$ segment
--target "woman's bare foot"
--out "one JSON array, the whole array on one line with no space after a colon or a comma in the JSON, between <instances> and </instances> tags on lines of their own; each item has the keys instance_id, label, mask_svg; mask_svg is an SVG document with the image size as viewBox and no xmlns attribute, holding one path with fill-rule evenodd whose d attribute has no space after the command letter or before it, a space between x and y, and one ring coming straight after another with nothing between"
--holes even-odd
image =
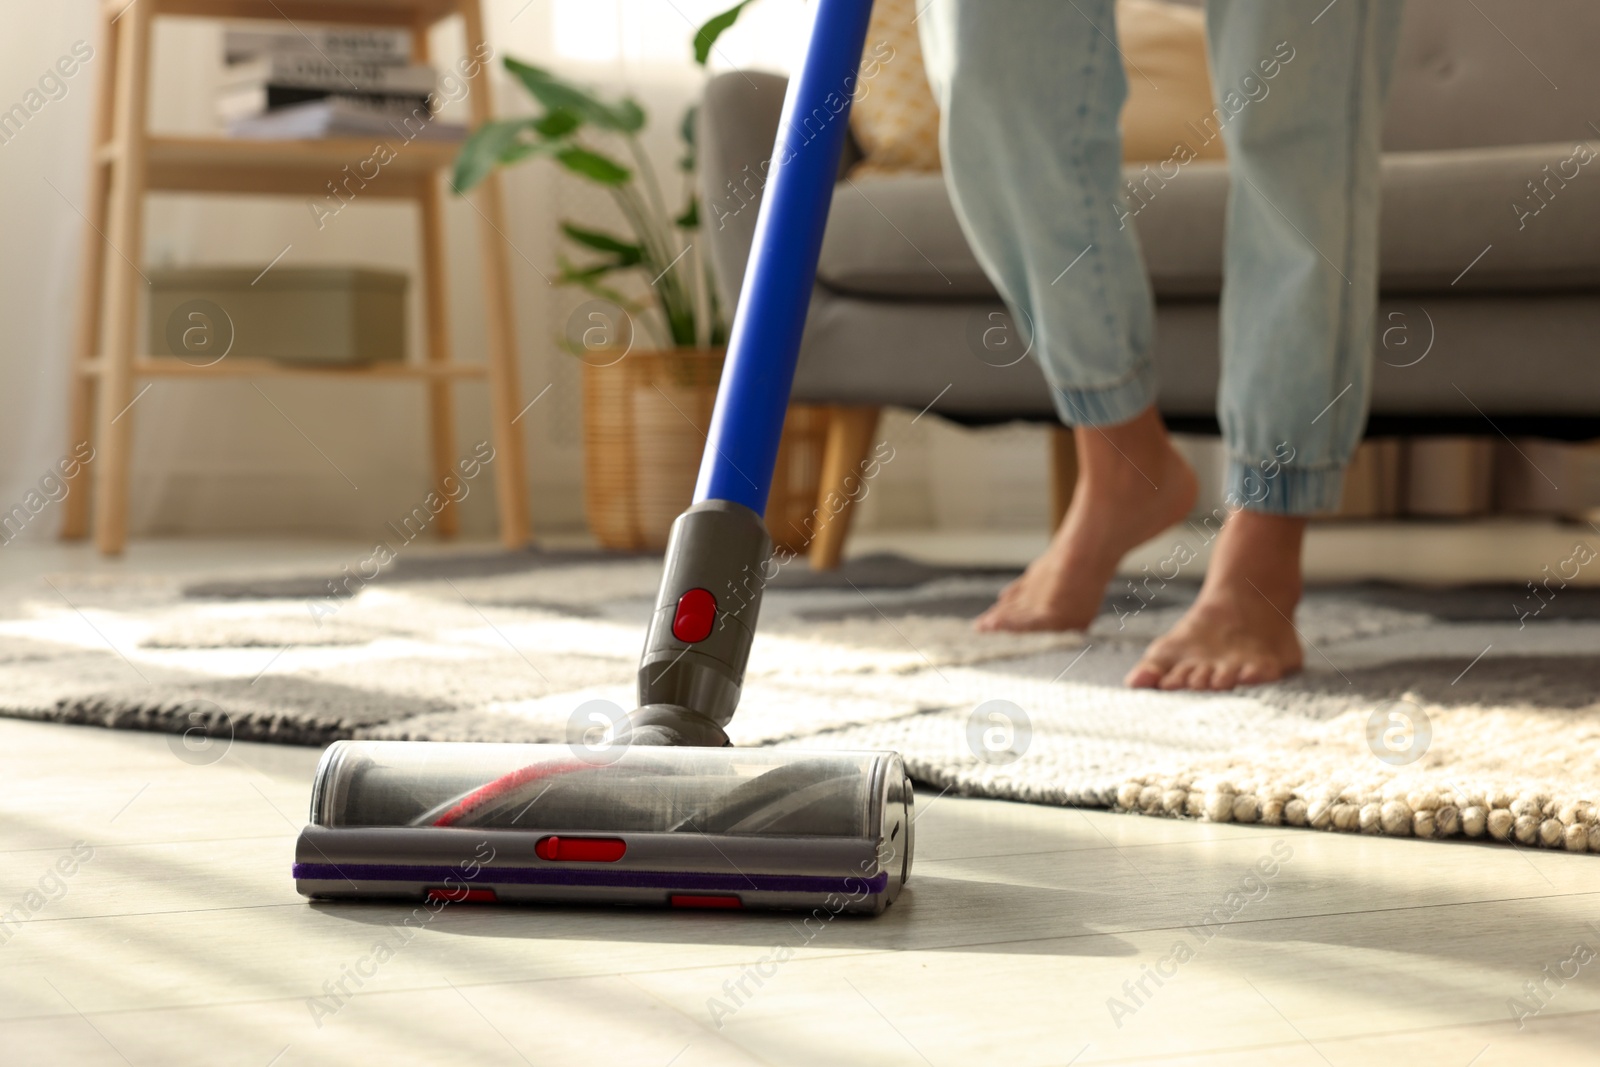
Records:
<instances>
[{"instance_id":1,"label":"woman's bare foot","mask_svg":"<svg viewBox=\"0 0 1600 1067\"><path fill-rule=\"evenodd\" d=\"M1302 591L1300 559L1305 519L1242 511L1233 514L1223 526L1197 601L1171 631L1152 643L1125 681L1128 686L1169 690L1223 690L1276 680L1301 669L1304 657L1292 619Z\"/></svg>"},{"instance_id":2,"label":"woman's bare foot","mask_svg":"<svg viewBox=\"0 0 1600 1067\"><path fill-rule=\"evenodd\" d=\"M1105 591L1123 555L1185 517L1194 504L1198 488L1193 471L1173 447L1153 406L1131 420L1114 426L1075 429L1080 475L1068 512L1049 546L974 624L979 631L1055 631L1087 628L1100 610Z\"/></svg>"}]
</instances>

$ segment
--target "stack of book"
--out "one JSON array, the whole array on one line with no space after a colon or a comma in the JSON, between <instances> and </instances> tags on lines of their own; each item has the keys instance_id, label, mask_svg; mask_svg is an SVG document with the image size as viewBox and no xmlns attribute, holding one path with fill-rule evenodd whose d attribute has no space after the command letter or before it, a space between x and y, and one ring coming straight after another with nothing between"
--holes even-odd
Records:
<instances>
[{"instance_id":1,"label":"stack of book","mask_svg":"<svg viewBox=\"0 0 1600 1067\"><path fill-rule=\"evenodd\" d=\"M466 134L464 126L437 121L432 114L438 75L430 65L411 63L409 31L390 28L313 29L230 27L224 33L225 72L216 101L217 112L232 136L271 139L363 136L396 133L406 138L458 139Z\"/></svg>"}]
</instances>

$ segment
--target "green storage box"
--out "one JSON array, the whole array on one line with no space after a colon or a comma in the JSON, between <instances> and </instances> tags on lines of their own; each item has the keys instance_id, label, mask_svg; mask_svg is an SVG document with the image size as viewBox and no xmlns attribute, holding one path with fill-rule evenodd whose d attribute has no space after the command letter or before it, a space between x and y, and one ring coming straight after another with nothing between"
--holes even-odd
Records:
<instances>
[{"instance_id":1,"label":"green storage box","mask_svg":"<svg viewBox=\"0 0 1600 1067\"><path fill-rule=\"evenodd\" d=\"M303 268L276 266L263 273L261 268L203 267L149 270L149 354L176 357L198 366L229 358L263 358L298 364L347 365L403 361L406 353L406 274L366 268Z\"/></svg>"}]
</instances>

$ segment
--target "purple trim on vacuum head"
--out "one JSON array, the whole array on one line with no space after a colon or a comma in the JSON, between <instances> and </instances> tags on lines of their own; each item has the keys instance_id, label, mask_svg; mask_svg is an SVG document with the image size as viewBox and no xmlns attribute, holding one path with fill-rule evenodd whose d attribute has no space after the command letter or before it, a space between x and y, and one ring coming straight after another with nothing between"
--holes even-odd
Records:
<instances>
[{"instance_id":1,"label":"purple trim on vacuum head","mask_svg":"<svg viewBox=\"0 0 1600 1067\"><path fill-rule=\"evenodd\" d=\"M708 873L495 867L483 867L478 877L485 884L494 883L678 890L705 890L795 893L856 893L865 885L869 895L882 894L888 885L887 871L873 877L851 876L843 878L799 875L753 875ZM362 864L295 863L291 871L296 880L365 880L383 882L435 882L444 884L447 879L462 880L460 866L425 866Z\"/></svg>"}]
</instances>

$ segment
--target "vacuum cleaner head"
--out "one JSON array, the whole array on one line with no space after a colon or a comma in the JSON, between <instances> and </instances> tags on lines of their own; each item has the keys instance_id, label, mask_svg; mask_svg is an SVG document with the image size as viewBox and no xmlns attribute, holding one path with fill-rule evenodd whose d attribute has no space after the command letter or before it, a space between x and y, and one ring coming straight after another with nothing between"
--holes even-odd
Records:
<instances>
[{"instance_id":1,"label":"vacuum cleaner head","mask_svg":"<svg viewBox=\"0 0 1600 1067\"><path fill-rule=\"evenodd\" d=\"M339 741L328 748L316 772L309 824L298 838L294 875L299 893L315 898L527 903L604 903L678 907L796 909L878 914L896 898L911 869L913 793L897 753L625 746L596 750L553 745Z\"/></svg>"},{"instance_id":2,"label":"vacuum cleaner head","mask_svg":"<svg viewBox=\"0 0 1600 1067\"><path fill-rule=\"evenodd\" d=\"M600 751L557 746L338 741L325 753L314 784L311 823L299 837L294 873L299 891L310 897L585 903L882 912L910 876L913 790L897 754L731 749L725 729L737 709L764 587L776 570L762 513L768 499L823 236L849 122L836 106L839 87L855 84L872 0L820 0L803 62L786 90L785 114L836 116L813 131L809 123L786 123L775 146L692 505L674 524L638 673L639 708L617 732L625 742Z\"/></svg>"}]
</instances>

